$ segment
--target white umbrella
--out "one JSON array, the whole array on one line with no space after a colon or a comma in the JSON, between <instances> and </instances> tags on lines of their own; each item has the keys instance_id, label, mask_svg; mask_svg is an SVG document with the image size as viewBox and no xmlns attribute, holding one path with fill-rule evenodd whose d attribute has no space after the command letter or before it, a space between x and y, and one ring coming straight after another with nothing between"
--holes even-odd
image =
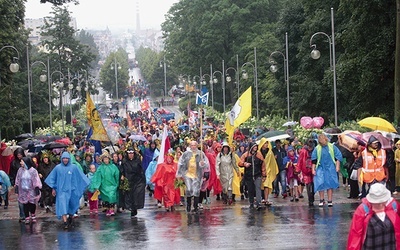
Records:
<instances>
[{"instance_id":1,"label":"white umbrella","mask_svg":"<svg viewBox=\"0 0 400 250\"><path fill-rule=\"evenodd\" d=\"M293 126L299 123L295 121L289 121L285 123L281 126Z\"/></svg>"},{"instance_id":2,"label":"white umbrella","mask_svg":"<svg viewBox=\"0 0 400 250\"><path fill-rule=\"evenodd\" d=\"M13 146L9 146L3 151L1 155L3 156L7 156L12 155L17 148L23 148L20 146L17 145Z\"/></svg>"}]
</instances>

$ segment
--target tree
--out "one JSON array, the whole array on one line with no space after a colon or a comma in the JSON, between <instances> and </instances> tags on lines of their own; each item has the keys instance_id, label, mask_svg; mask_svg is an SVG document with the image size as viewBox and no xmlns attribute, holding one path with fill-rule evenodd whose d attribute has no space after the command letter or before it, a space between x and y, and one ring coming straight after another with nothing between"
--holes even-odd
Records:
<instances>
[{"instance_id":1,"label":"tree","mask_svg":"<svg viewBox=\"0 0 400 250\"><path fill-rule=\"evenodd\" d=\"M112 94L115 99L116 95L116 82L115 67L117 67L118 97L122 97L121 93L126 93L126 89L128 85L129 81L129 76L128 72L129 68L128 59L128 55L126 51L120 48L115 52L109 54L101 68L100 75L100 80L102 83L102 87L105 92Z\"/></svg>"}]
</instances>

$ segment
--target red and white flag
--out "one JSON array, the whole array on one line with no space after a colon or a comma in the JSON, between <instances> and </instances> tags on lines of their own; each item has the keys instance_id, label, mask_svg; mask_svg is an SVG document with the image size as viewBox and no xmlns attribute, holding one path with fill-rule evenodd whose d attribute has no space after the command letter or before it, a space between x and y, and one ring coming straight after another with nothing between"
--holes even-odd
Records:
<instances>
[{"instance_id":1,"label":"red and white flag","mask_svg":"<svg viewBox=\"0 0 400 250\"><path fill-rule=\"evenodd\" d=\"M165 125L163 130L161 146L160 150L160 154L158 158L157 164L164 163L164 158L166 154L168 154L169 149L171 148L170 143L170 141L168 135L168 130L166 125Z\"/></svg>"}]
</instances>

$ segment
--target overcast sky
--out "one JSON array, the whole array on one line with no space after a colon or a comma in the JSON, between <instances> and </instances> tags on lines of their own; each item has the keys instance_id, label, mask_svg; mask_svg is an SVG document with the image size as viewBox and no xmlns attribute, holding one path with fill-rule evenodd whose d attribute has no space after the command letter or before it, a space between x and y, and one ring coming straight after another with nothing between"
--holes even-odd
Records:
<instances>
[{"instance_id":1,"label":"overcast sky","mask_svg":"<svg viewBox=\"0 0 400 250\"><path fill-rule=\"evenodd\" d=\"M69 9L72 13L72 16L76 18L78 29L104 29L108 27L111 29L119 29L123 28L136 29L136 12L137 6L139 6L140 20L140 25L141 29L153 28L160 29L161 23L165 21L165 15L173 4L174 3L179 2L179 0L81 0L79 5L68 4ZM39 18L51 15L50 14L52 3L41 4L39 0L28 0L26 4L26 9L25 18Z\"/></svg>"}]
</instances>

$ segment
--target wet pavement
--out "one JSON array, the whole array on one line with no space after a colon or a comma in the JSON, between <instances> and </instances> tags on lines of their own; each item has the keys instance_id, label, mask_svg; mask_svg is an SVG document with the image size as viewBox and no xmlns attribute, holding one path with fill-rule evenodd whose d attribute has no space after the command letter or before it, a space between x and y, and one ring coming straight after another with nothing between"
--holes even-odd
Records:
<instances>
[{"instance_id":1,"label":"wet pavement","mask_svg":"<svg viewBox=\"0 0 400 250\"><path fill-rule=\"evenodd\" d=\"M346 245L349 226L352 214L359 201L346 199L347 192L341 188L334 192L334 206L320 208L316 206L309 209L306 197L297 202L290 202L288 198L269 198L275 203L271 206L261 210L249 209L247 200L240 200L231 206L225 205L213 198L210 205L204 205L204 209L198 214L186 213L183 206L178 206L174 212L167 212L162 208L157 208L155 199L146 196L146 207L138 212L137 217L131 219L129 212L118 214L114 217L106 217L104 213L96 216L88 215L88 208L84 206L79 217L74 220L74 227L68 230L63 230L61 221L51 213L46 213L44 209L39 207L37 211L37 224L27 225L18 222L18 209L16 205L15 195L11 195L11 203L8 210L0 209L0 249L159 249L298 249L344 249Z\"/></svg>"}]
</instances>

